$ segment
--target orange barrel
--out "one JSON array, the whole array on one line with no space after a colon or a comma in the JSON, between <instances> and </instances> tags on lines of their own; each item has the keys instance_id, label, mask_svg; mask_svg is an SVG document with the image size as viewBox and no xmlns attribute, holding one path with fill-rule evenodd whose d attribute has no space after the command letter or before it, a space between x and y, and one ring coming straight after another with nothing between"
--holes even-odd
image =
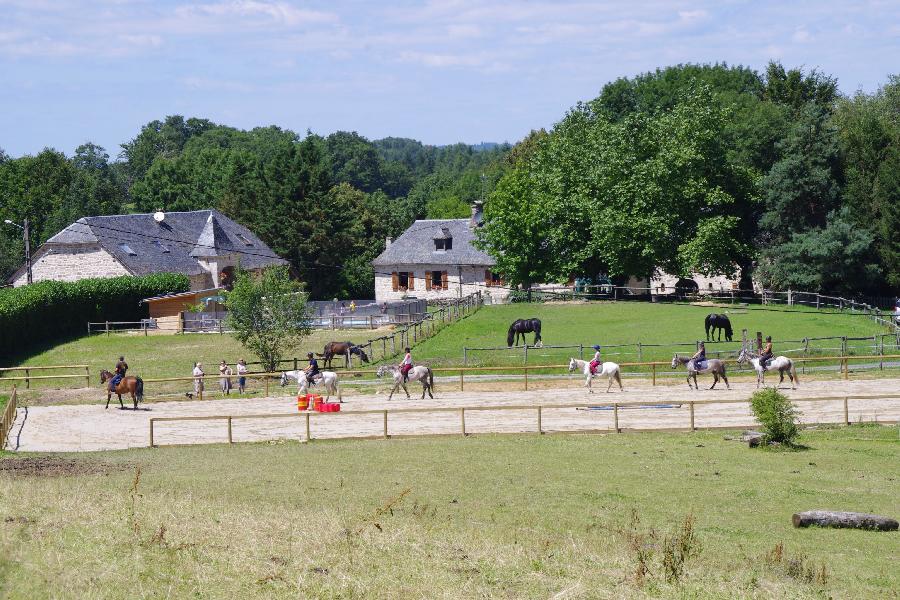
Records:
<instances>
[{"instance_id":1,"label":"orange barrel","mask_svg":"<svg viewBox=\"0 0 900 600\"><path fill-rule=\"evenodd\" d=\"M308 410L309 404L309 399L305 396L297 396L297 403L298 411L303 411Z\"/></svg>"}]
</instances>

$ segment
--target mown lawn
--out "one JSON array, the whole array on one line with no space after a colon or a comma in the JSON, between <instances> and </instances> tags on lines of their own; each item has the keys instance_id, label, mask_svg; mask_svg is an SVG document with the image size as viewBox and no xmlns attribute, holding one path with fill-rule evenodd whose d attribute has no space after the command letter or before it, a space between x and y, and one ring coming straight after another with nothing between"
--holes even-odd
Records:
<instances>
[{"instance_id":1,"label":"mown lawn","mask_svg":"<svg viewBox=\"0 0 900 600\"><path fill-rule=\"evenodd\" d=\"M900 481L896 468L900 447L896 428L858 427L804 433L805 451L784 453L748 449L744 444L723 440L723 433L517 436L205 446L46 457L8 457L0 461L0 596L12 598L307 597L425 598L500 597L507 598L696 597L885 598L899 590L898 533L792 528L789 518L794 511L819 508L869 511L897 516ZM684 555L668 552L664 549L674 536Z\"/></svg>"},{"instance_id":2,"label":"mown lawn","mask_svg":"<svg viewBox=\"0 0 900 600\"><path fill-rule=\"evenodd\" d=\"M595 302L595 303L511 305L487 306L468 318L443 330L433 338L415 346L415 358L436 366L461 365L463 358L462 347L506 347L506 329L517 318L540 318L544 345L583 345L588 350L594 343L602 346L629 344L629 348L608 348L603 352L611 361L638 361L637 343L642 342L640 358L644 360L671 360L673 347L654 348L646 344L671 344L705 339L703 318L711 312L729 312L736 344L709 345L708 350L739 348L743 327L753 339L757 330L773 337L776 351L788 350L780 341L829 336L867 337L888 332L863 315L847 313L822 313L797 307L793 312L753 306L746 310L714 308L699 306L626 302ZM472 351L468 357L470 365L523 364L522 348L507 352L490 352ZM529 352L529 364L545 364L559 362L572 355L573 350L546 350ZM811 346L840 347L840 340L811 342ZM872 353L871 339L865 349L862 342L850 343L861 353ZM682 353L692 351L686 346L677 350ZM790 348L802 347L802 343L790 343ZM528 344L532 343L534 334L527 334Z\"/></svg>"}]
</instances>

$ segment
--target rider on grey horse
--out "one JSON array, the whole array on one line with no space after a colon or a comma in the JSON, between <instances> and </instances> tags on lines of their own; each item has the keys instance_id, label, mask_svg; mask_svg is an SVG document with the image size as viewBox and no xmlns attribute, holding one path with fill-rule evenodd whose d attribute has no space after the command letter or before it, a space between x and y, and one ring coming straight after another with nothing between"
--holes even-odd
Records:
<instances>
[{"instance_id":1,"label":"rider on grey horse","mask_svg":"<svg viewBox=\"0 0 900 600\"><path fill-rule=\"evenodd\" d=\"M695 370L701 371L707 367L707 361L705 347L704 343L701 341L699 344L697 352L689 359L693 363Z\"/></svg>"},{"instance_id":2,"label":"rider on grey horse","mask_svg":"<svg viewBox=\"0 0 900 600\"><path fill-rule=\"evenodd\" d=\"M317 361L314 356L313 352L308 352L307 356L309 360L308 367L305 369L307 380L311 386L315 383L315 379L320 373L319 367Z\"/></svg>"},{"instance_id":3,"label":"rider on grey horse","mask_svg":"<svg viewBox=\"0 0 900 600\"><path fill-rule=\"evenodd\" d=\"M766 336L766 344L759 356L759 364L763 371L767 370L767 363L772 360L773 356L772 344L772 340L771 336Z\"/></svg>"}]
</instances>

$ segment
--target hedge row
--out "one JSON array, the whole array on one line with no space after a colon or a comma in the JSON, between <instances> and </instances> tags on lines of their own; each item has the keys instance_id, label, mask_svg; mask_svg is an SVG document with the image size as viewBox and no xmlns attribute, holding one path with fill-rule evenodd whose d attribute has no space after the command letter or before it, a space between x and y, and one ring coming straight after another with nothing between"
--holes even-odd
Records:
<instances>
[{"instance_id":1,"label":"hedge row","mask_svg":"<svg viewBox=\"0 0 900 600\"><path fill-rule=\"evenodd\" d=\"M162 294L189 291L189 278L181 274L162 273L139 277L127 276L112 278L86 279L70 283L54 281L45 281L13 289L5 289L0 295L0 367L5 366L8 358L21 355L35 347L58 339L84 333L88 321L137 321L148 316L148 307L139 303L142 299Z\"/></svg>"}]
</instances>

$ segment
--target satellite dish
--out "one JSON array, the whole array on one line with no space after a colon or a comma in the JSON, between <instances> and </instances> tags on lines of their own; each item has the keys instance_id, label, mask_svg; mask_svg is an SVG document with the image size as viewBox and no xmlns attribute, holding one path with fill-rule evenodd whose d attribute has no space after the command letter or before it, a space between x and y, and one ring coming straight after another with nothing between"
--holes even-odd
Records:
<instances>
[{"instance_id":1,"label":"satellite dish","mask_svg":"<svg viewBox=\"0 0 900 600\"><path fill-rule=\"evenodd\" d=\"M165 213L161 211L156 211L153 216L154 220L158 223L162 223L164 221L165 217Z\"/></svg>"}]
</instances>

